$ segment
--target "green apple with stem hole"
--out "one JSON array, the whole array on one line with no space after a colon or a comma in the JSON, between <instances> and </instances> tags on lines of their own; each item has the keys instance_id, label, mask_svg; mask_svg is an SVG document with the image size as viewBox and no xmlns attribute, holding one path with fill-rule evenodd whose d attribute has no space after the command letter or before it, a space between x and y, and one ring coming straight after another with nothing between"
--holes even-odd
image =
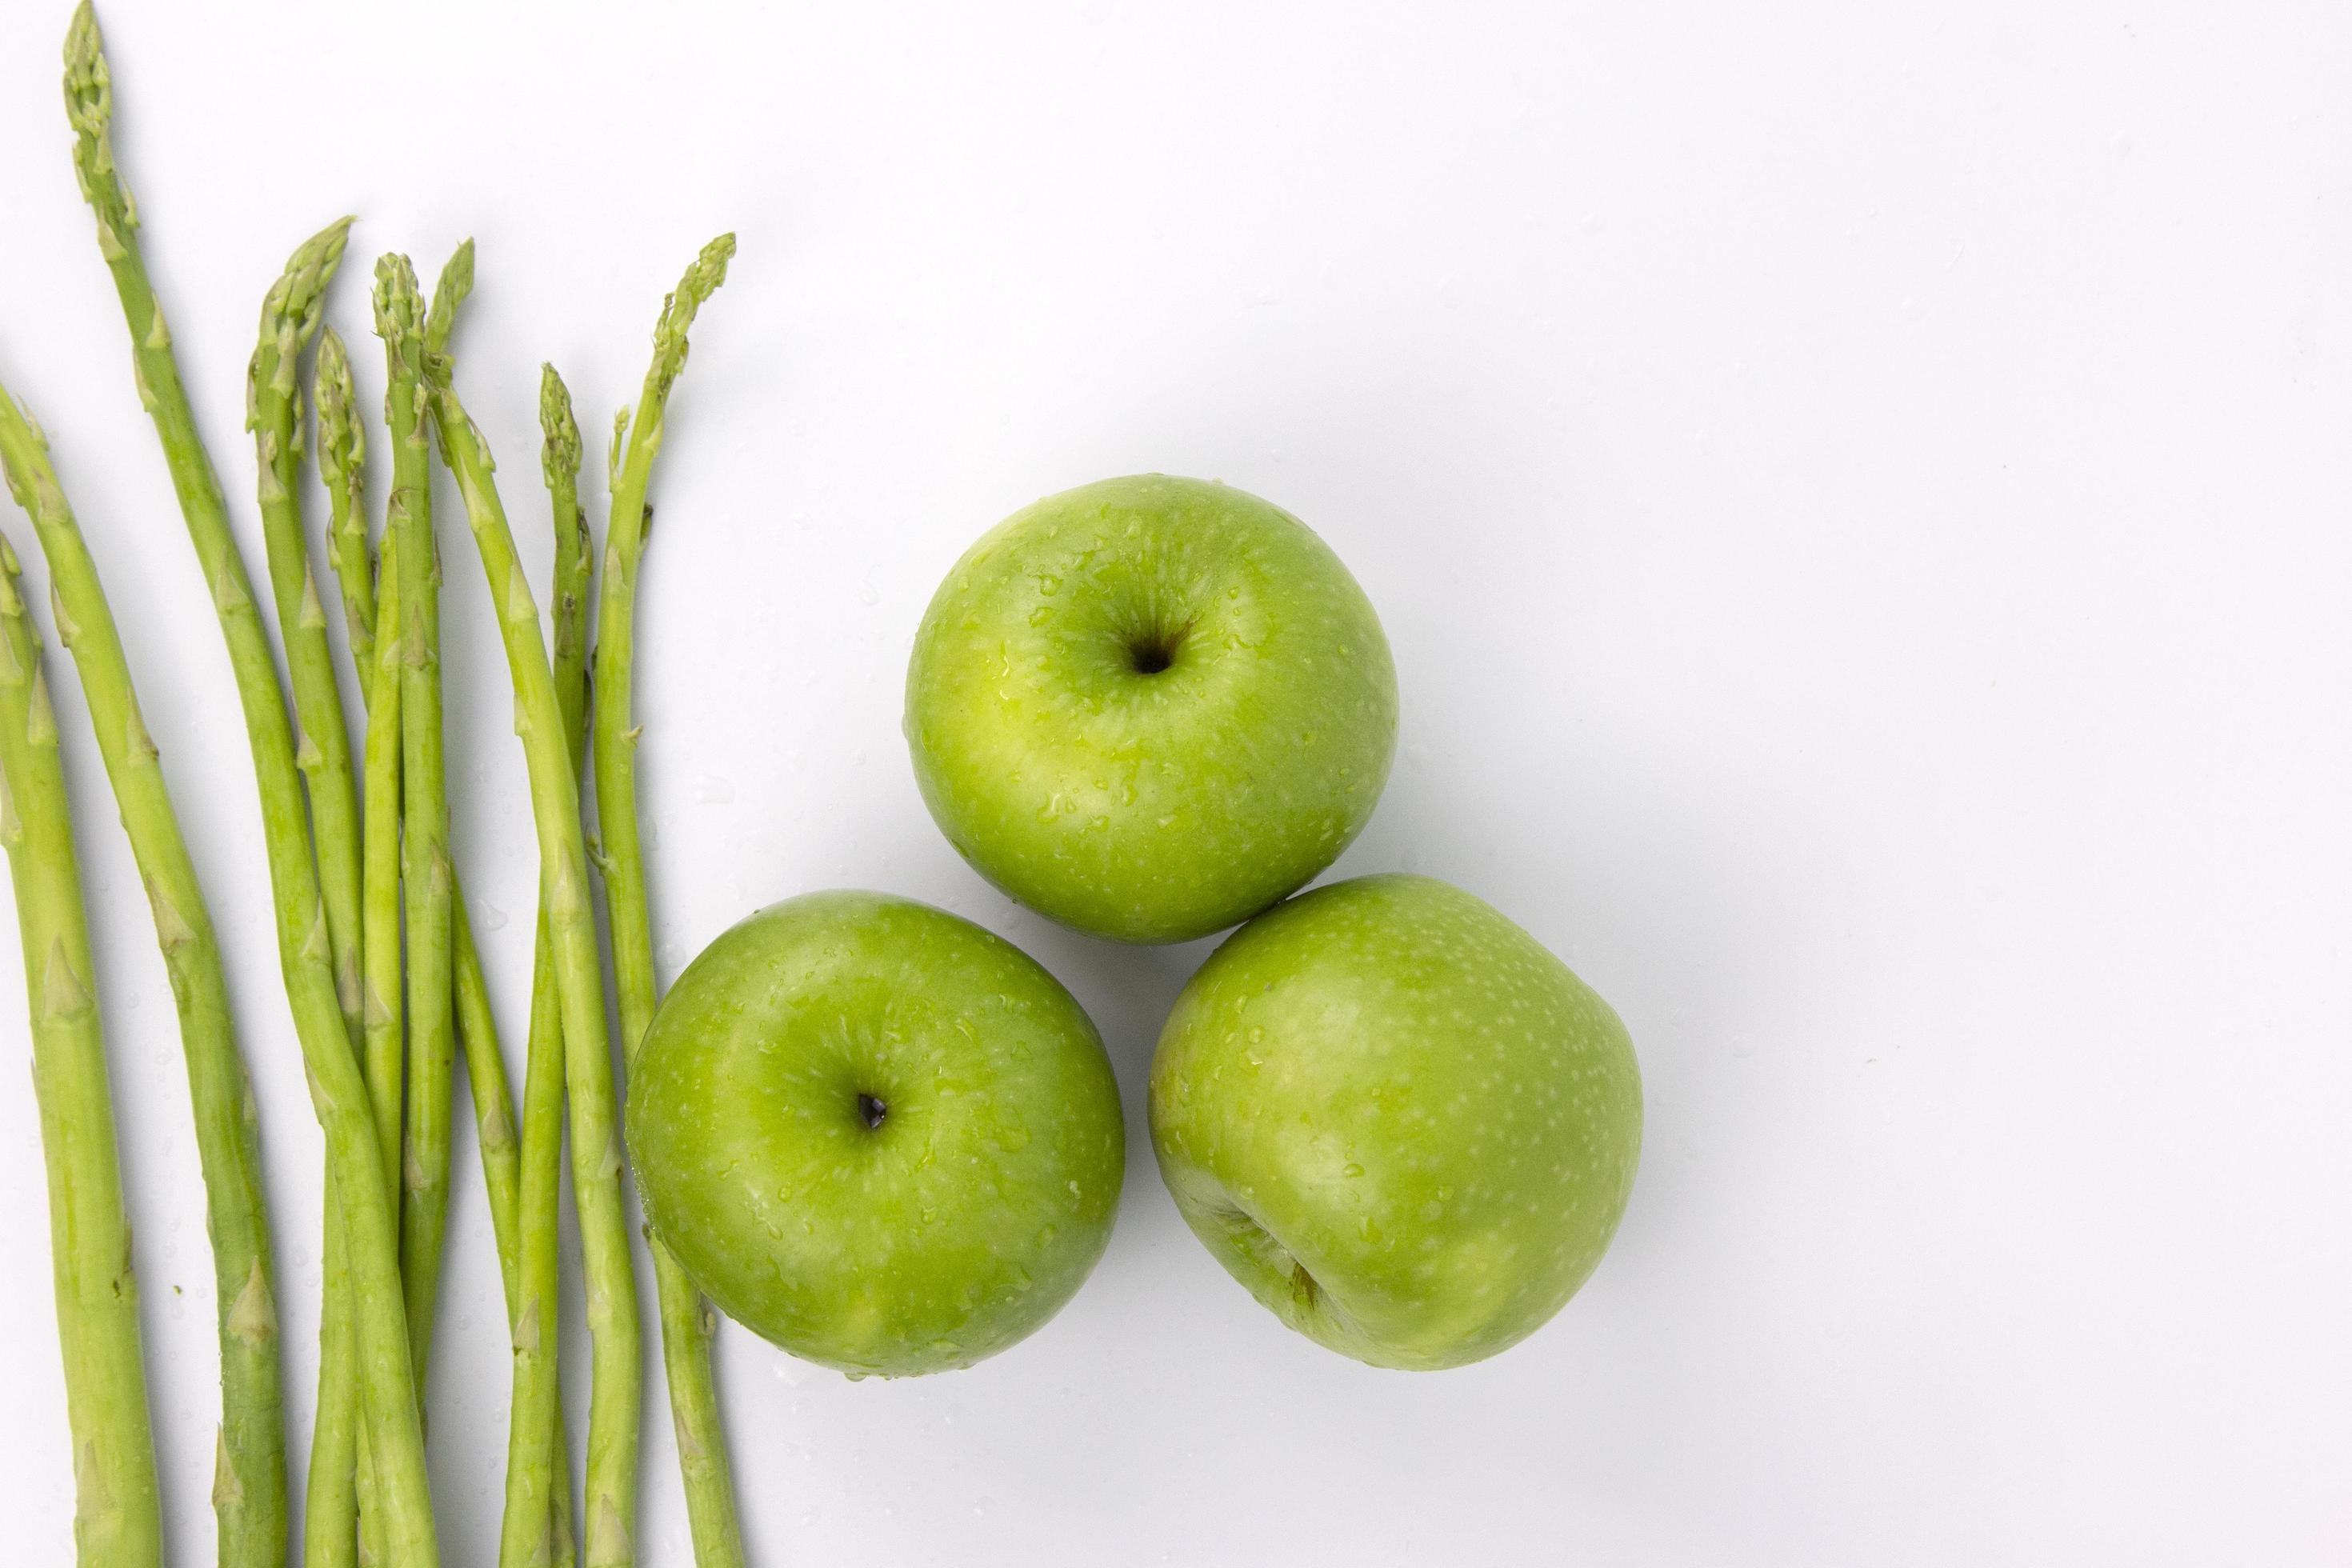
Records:
<instances>
[{"instance_id":1,"label":"green apple with stem hole","mask_svg":"<svg viewBox=\"0 0 2352 1568\"><path fill-rule=\"evenodd\" d=\"M964 920L912 900L861 891L808 894L761 910L724 932L685 970L656 1014L631 1073L628 1140L649 1224L701 1289L732 1318L799 1356L856 1374L905 1375L962 1367L1006 1348L1043 1325L1078 1289L1107 1246L1123 1176L1124 1128L1116 1083L1097 1032L1070 994L1021 950Z\"/></svg>"},{"instance_id":2,"label":"green apple with stem hole","mask_svg":"<svg viewBox=\"0 0 2352 1568\"><path fill-rule=\"evenodd\" d=\"M919 629L907 682L905 728L921 795L950 842L982 875L1018 900L1074 929L1130 942L1170 942L1207 935L1252 916L1312 879L1358 835L1373 809L1392 763L1399 709L1393 663L1373 607L1335 553L1301 521L1262 500L1218 483L1154 475L1111 479L1052 496L1013 515L973 544L940 587Z\"/></svg>"},{"instance_id":3,"label":"green apple with stem hole","mask_svg":"<svg viewBox=\"0 0 2352 1568\"><path fill-rule=\"evenodd\" d=\"M1328 1347L1377 1366L1421 1370L1456 1366L1502 1352L1549 1321L1592 1271L1614 1233L1633 1181L1643 1122L1639 1070L1625 1028L1609 1006L1530 935L1475 896L1430 878L1388 875L1327 885L1263 913L1226 941L1182 990L1160 1037L1150 1078L1151 1137L1162 1174L1187 1223L1225 1268L1287 1324Z\"/></svg>"}]
</instances>

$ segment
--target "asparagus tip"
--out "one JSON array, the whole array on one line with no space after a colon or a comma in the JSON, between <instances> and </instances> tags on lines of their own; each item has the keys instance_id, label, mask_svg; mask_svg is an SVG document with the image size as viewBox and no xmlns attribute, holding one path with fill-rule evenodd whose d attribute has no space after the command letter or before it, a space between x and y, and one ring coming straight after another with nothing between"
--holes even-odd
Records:
<instances>
[{"instance_id":1,"label":"asparagus tip","mask_svg":"<svg viewBox=\"0 0 2352 1568\"><path fill-rule=\"evenodd\" d=\"M331 401L348 407L352 390L347 347L333 326L330 324L322 328L316 369L319 384L318 400L321 414L325 413Z\"/></svg>"},{"instance_id":2,"label":"asparagus tip","mask_svg":"<svg viewBox=\"0 0 2352 1568\"><path fill-rule=\"evenodd\" d=\"M313 400L319 425L319 459L322 476L331 490L355 496L363 439L363 422L354 417L356 391L346 345L331 324L322 330L314 371Z\"/></svg>"},{"instance_id":3,"label":"asparagus tip","mask_svg":"<svg viewBox=\"0 0 2352 1568\"><path fill-rule=\"evenodd\" d=\"M102 132L110 108L110 95L101 33L90 0L82 0L73 14L65 40L66 89L76 128L93 134ZM84 124L84 115L94 116L90 123Z\"/></svg>"},{"instance_id":4,"label":"asparagus tip","mask_svg":"<svg viewBox=\"0 0 2352 1568\"><path fill-rule=\"evenodd\" d=\"M540 416L543 437L543 468L549 486L575 482L582 461L582 443L569 391L553 364L542 363Z\"/></svg>"},{"instance_id":5,"label":"asparagus tip","mask_svg":"<svg viewBox=\"0 0 2352 1568\"><path fill-rule=\"evenodd\" d=\"M428 357L445 354L457 310L473 289L475 273L475 242L469 237L461 242L442 270L436 286L425 326L425 348Z\"/></svg>"},{"instance_id":6,"label":"asparagus tip","mask_svg":"<svg viewBox=\"0 0 2352 1568\"><path fill-rule=\"evenodd\" d=\"M686 333L699 308L725 281L728 267L737 249L736 237L730 232L718 237L705 246L684 275L677 289L667 299L656 333L656 348L665 355L674 348L681 366L686 350Z\"/></svg>"},{"instance_id":7,"label":"asparagus tip","mask_svg":"<svg viewBox=\"0 0 2352 1568\"><path fill-rule=\"evenodd\" d=\"M706 244L682 278L677 289L665 299L655 333L655 352L639 403L640 416L650 416L657 424L669 391L682 373L688 353L688 331L701 306L723 283L738 245L732 232L721 235ZM627 411L616 425L616 449L620 432L627 426Z\"/></svg>"},{"instance_id":8,"label":"asparagus tip","mask_svg":"<svg viewBox=\"0 0 2352 1568\"><path fill-rule=\"evenodd\" d=\"M375 331L391 346L397 347L420 326L421 300L418 283L411 260L404 254L391 253L378 259L375 270L373 298Z\"/></svg>"},{"instance_id":9,"label":"asparagus tip","mask_svg":"<svg viewBox=\"0 0 2352 1568\"><path fill-rule=\"evenodd\" d=\"M136 209L116 169L110 140L112 100L110 71L97 19L89 0L83 0L75 12L65 40L63 85L68 121L75 134L73 158L78 184L100 218L100 250L111 263L129 247L129 233L137 224Z\"/></svg>"}]
</instances>

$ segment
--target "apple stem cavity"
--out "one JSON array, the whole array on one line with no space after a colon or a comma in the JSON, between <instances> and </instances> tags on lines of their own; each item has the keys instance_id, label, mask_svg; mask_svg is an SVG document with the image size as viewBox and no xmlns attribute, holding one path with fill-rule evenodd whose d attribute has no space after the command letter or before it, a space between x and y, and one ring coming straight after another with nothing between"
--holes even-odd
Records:
<instances>
[{"instance_id":1,"label":"apple stem cavity","mask_svg":"<svg viewBox=\"0 0 2352 1568\"><path fill-rule=\"evenodd\" d=\"M886 1121L888 1113L887 1103L872 1094L861 1091L856 1097L858 1112L866 1127L870 1131L878 1131Z\"/></svg>"}]
</instances>

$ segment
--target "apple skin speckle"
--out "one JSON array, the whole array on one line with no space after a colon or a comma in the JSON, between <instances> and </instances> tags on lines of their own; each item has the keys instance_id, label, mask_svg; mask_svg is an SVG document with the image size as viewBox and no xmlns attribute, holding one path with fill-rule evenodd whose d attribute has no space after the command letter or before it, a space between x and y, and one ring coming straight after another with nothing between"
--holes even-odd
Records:
<instances>
[{"instance_id":1,"label":"apple skin speckle","mask_svg":"<svg viewBox=\"0 0 2352 1568\"><path fill-rule=\"evenodd\" d=\"M904 726L919 789L941 831L974 868L1007 893L1057 921L1097 935L1139 943L1185 941L1230 927L1297 889L1331 863L1366 825L1388 776L1396 743L1399 697L1390 649L1370 602L1335 553L1299 520L1245 492L1206 481L1149 474L1103 481L1039 500L985 534L950 572L926 613L908 668Z\"/></svg>"},{"instance_id":2,"label":"apple skin speckle","mask_svg":"<svg viewBox=\"0 0 2352 1568\"><path fill-rule=\"evenodd\" d=\"M1187 1222L1222 1264L1286 1323L1328 1347L1376 1366L1427 1371L1476 1362L1517 1342L1554 1316L1599 1264L1627 1204L1639 1156L1643 1118L1640 1071L1627 1033L1612 1009L1528 934L1475 896L1426 877L1383 874L1322 887L1266 911L1227 940L1183 990L1161 1034L1150 1079L1151 1137L1162 1175Z\"/></svg>"},{"instance_id":3,"label":"apple skin speckle","mask_svg":"<svg viewBox=\"0 0 2352 1568\"><path fill-rule=\"evenodd\" d=\"M701 1289L728 1315L798 1356L855 1374L908 1375L967 1366L1017 1342L1047 1321L1080 1287L1107 1247L1124 1173L1124 1127L1115 1079L1097 1030L1066 989L1015 946L950 913L884 894L842 891L805 895L756 912L721 935L681 973L649 1029L630 1078L627 1136L649 1224Z\"/></svg>"}]
</instances>

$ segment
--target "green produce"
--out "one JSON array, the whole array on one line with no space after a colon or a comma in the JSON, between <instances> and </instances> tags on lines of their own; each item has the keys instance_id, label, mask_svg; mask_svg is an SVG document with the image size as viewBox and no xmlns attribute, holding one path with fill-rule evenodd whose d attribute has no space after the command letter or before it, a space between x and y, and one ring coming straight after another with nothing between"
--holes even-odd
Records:
<instances>
[{"instance_id":1,"label":"green produce","mask_svg":"<svg viewBox=\"0 0 2352 1568\"><path fill-rule=\"evenodd\" d=\"M162 1524L127 1215L124 1211L103 1037L56 723L12 550L0 540L0 836L10 862L29 1005L34 1079L47 1182L54 1290L75 1473L77 1557L81 1568L152 1568L162 1561Z\"/></svg>"},{"instance_id":2,"label":"green produce","mask_svg":"<svg viewBox=\"0 0 2352 1568\"><path fill-rule=\"evenodd\" d=\"M615 426L614 468L597 629L593 737L598 809L623 1061L633 1060L655 1013L657 993L635 787L635 749L641 730L633 721L635 586L649 513L646 499L653 463L664 441L667 398L688 355L688 333L700 305L723 281L736 240L727 234L707 246L666 302L656 328L655 353L633 421ZM740 1568L744 1557L709 1352L715 1320L684 1270L657 1237L652 1243L666 1373L698 1568Z\"/></svg>"},{"instance_id":3,"label":"green produce","mask_svg":"<svg viewBox=\"0 0 2352 1568\"><path fill-rule=\"evenodd\" d=\"M635 1060L627 1121L634 1163L652 1230L728 1314L797 1355L856 1374L908 1375L968 1366L1012 1345L1045 1323L1076 1290L1107 1247L1123 1173L1123 1127L1116 1084L1097 1031L1069 993L1020 950L964 920L908 900L856 891L806 895L755 913L719 937L681 975L658 1013Z\"/></svg>"},{"instance_id":4,"label":"green produce","mask_svg":"<svg viewBox=\"0 0 2352 1568\"><path fill-rule=\"evenodd\" d=\"M972 867L1012 896L1072 928L1128 942L1161 942L1201 937L1251 916L1307 882L1339 855L1370 818L1392 760L1399 705L1390 652L1372 608L1336 555L1301 522L1270 504L1223 485L1159 475L1107 480L1039 500L985 534L951 570L921 621L908 677L905 723L920 792L943 833Z\"/></svg>"},{"instance_id":5,"label":"green produce","mask_svg":"<svg viewBox=\"0 0 2352 1568\"><path fill-rule=\"evenodd\" d=\"M569 1489L569 1457L560 1394L559 1231L565 1058L548 885L543 879L535 942L520 1152L515 1267L509 1301L513 1352L508 1463L500 1551L502 1568L575 1561ZM550 494L554 536L551 674L569 762L576 782L586 747L586 609L593 568L593 544L576 500L582 445L568 390L551 365L541 366L542 471Z\"/></svg>"},{"instance_id":6,"label":"green produce","mask_svg":"<svg viewBox=\"0 0 2352 1568\"><path fill-rule=\"evenodd\" d=\"M620 1172L620 1134L594 924L587 889L587 860L576 773L535 602L521 570L492 475L494 464L469 416L446 381L446 363L436 356L432 415L446 460L458 483L498 617L515 695L516 725L527 759L555 959L571 1118L573 1184L579 1212L593 1358L584 1509L587 1568L624 1568L635 1560L635 1510L641 1386L641 1332ZM551 1412L515 1411L512 1421L538 1425ZM526 1293L535 1289L540 1277L527 1270L521 1279ZM527 1293L521 1310L530 1318L538 1305Z\"/></svg>"},{"instance_id":7,"label":"green produce","mask_svg":"<svg viewBox=\"0 0 2352 1568\"><path fill-rule=\"evenodd\" d=\"M299 247L264 300L257 345L247 369L247 427L256 438L257 489L273 597L284 641L298 726L297 761L307 784L312 841L341 1013L354 1042L362 1033L361 826L342 704L309 556L299 497L302 448L299 368L302 353L320 329L324 297L340 265L352 219L344 217ZM305 1545L322 1565L352 1561L352 1516L357 1433L357 1331L339 1201L331 1170L327 1174L318 1419L314 1428L305 1510Z\"/></svg>"},{"instance_id":8,"label":"green produce","mask_svg":"<svg viewBox=\"0 0 2352 1568\"><path fill-rule=\"evenodd\" d=\"M402 638L394 634L375 637L373 672L361 672L369 697L362 752L363 805L362 916L363 998L362 1059L383 1156L382 1176L388 1193L398 1202L397 1154L402 1148L405 995L402 945ZM387 529L381 547L375 603L377 625L394 628L402 623L401 540Z\"/></svg>"},{"instance_id":9,"label":"green produce","mask_svg":"<svg viewBox=\"0 0 2352 1568\"><path fill-rule=\"evenodd\" d=\"M250 1088L236 1038L217 936L135 693L124 649L94 563L54 470L42 432L4 388L0 388L0 459L11 493L31 518L50 568L55 620L76 665L91 722L149 900L173 987L188 1073L214 1261L223 1400L214 1502L217 1521L217 1561L225 1568L274 1568L283 1561L287 1533L284 1439L272 1256Z\"/></svg>"},{"instance_id":10,"label":"green produce","mask_svg":"<svg viewBox=\"0 0 2352 1568\"><path fill-rule=\"evenodd\" d=\"M387 1560L415 1568L437 1563L421 1425L400 1292L396 1217L376 1176L383 1167L366 1089L342 1016L292 732L268 632L230 531L217 476L201 440L140 249L136 217L114 160L110 138L112 90L97 24L87 2L77 10L67 41L65 86L78 181L96 216L99 247L112 276L131 340L134 380L158 435L202 572L216 609L237 685L258 784L281 968L346 1224L346 1255L359 1329L364 1448L373 1455Z\"/></svg>"},{"instance_id":11,"label":"green produce","mask_svg":"<svg viewBox=\"0 0 2352 1568\"><path fill-rule=\"evenodd\" d=\"M359 649L374 656L377 606L372 592L384 595L388 618L396 624L396 566L378 584L367 553L365 525L357 510L362 491L363 443L351 419L351 374L331 331L322 336L317 374L321 470L331 494L330 553L340 577L352 563L361 582L345 584L344 608L362 701L372 708L379 693L388 693L393 711L385 716L383 776L377 785L387 804L382 827L394 835L381 857L377 876L388 884L397 880L399 663L395 656L380 667L359 661ZM510 1325L518 1310L520 1154L513 1101L485 974L453 868L452 950L457 1030L474 1107L479 1152ZM305 1531L322 1503L349 1518L350 1455L338 1447L323 1461L324 1439L313 1436L313 1494ZM371 1006L367 1014L390 1057L383 1079L398 1086L401 1040L395 1010ZM389 970L388 990L398 993L397 899L387 899L380 917L391 936L371 944ZM313 1561L347 1562L351 1552L347 1522L326 1542L312 1541ZM377 1101L388 1145L399 1137L401 1102L398 1092ZM569 1508L562 1470L555 1471L560 1542L569 1542ZM341 1463L341 1492L320 1496L320 1464ZM326 1428L331 1402L322 1383L320 1428ZM322 1353L322 1381L331 1360Z\"/></svg>"},{"instance_id":12,"label":"green produce","mask_svg":"<svg viewBox=\"0 0 2352 1568\"><path fill-rule=\"evenodd\" d=\"M385 532L399 541L402 683L402 887L407 960L407 1086L400 1170L403 1281L414 1355L421 1374L429 1354L447 1202L455 1040L453 935L454 874L449 858L438 609L441 565L432 511L427 444L429 363L444 347L472 279L472 245L461 244L437 281L429 311L425 311L407 258L385 256L377 268L376 330L387 353L387 416L393 448L393 478Z\"/></svg>"},{"instance_id":13,"label":"green produce","mask_svg":"<svg viewBox=\"0 0 2352 1568\"><path fill-rule=\"evenodd\" d=\"M319 1373L305 1498L302 1561L306 1568L350 1568L356 1561L356 1472L358 1444L357 1332L339 1201L330 1160L324 1184L321 1303ZM319 467L330 498L329 553L338 582L364 697L369 663L357 652L364 646L372 655L373 611L362 495L365 429L356 416L349 360L341 339L330 326L321 331L314 374ZM361 1002L359 1029L363 1041L368 1026L364 982L365 889L362 870L360 895L362 934L360 995L340 994L349 1025L354 1000ZM362 863L364 867L364 802L361 799Z\"/></svg>"},{"instance_id":14,"label":"green produce","mask_svg":"<svg viewBox=\"0 0 2352 1568\"><path fill-rule=\"evenodd\" d=\"M310 563L300 498L301 437L300 357L319 331L325 294L339 268L352 218L341 218L299 247L264 300L257 344L247 369L247 426L257 443L257 494L276 612L285 649L299 729L297 761L304 774L340 1003L354 1040L361 1028L361 833L347 729L323 612Z\"/></svg>"},{"instance_id":15,"label":"green produce","mask_svg":"<svg viewBox=\"0 0 2352 1568\"><path fill-rule=\"evenodd\" d=\"M1151 1133L1163 1176L1187 1222L1222 1264L1285 1322L1325 1345L1373 1365L1420 1370L1462 1365L1507 1349L1550 1319L1593 1270L1615 1230L1633 1183L1643 1126L1639 1068L1616 1014L1531 937L1478 898L1426 877L1374 876L1315 889L1258 917L1224 942L1182 991L1162 1033L1151 1076Z\"/></svg>"}]
</instances>

